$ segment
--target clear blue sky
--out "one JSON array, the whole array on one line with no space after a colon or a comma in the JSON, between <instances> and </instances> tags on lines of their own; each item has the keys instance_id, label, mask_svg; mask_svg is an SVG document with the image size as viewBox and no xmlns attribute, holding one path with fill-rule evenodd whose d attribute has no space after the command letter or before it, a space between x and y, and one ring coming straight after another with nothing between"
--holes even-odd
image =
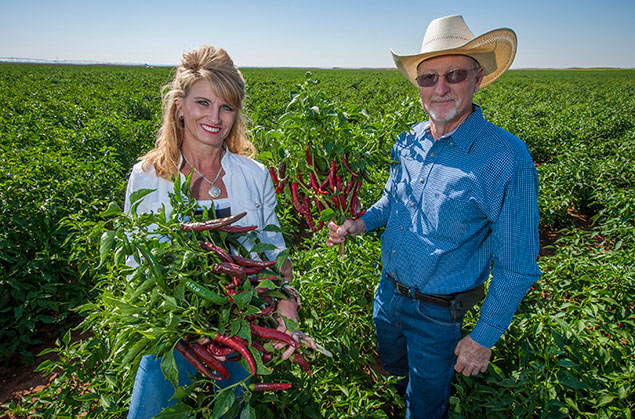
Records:
<instances>
[{"instance_id":1,"label":"clear blue sky","mask_svg":"<svg viewBox=\"0 0 635 419\"><path fill-rule=\"evenodd\" d=\"M394 67L389 50L393 49L401 55L419 52L425 29L431 19L451 14L462 14L475 36L499 27L513 28L519 37L518 51L512 68L537 67L635 67L635 0L581 0L471 1L351 0L220 1L186 0L182 1L88 0L47 1L39 0L0 0L0 57L142 63L157 65L176 65L183 53L204 44L224 47L240 66Z\"/></svg>"}]
</instances>

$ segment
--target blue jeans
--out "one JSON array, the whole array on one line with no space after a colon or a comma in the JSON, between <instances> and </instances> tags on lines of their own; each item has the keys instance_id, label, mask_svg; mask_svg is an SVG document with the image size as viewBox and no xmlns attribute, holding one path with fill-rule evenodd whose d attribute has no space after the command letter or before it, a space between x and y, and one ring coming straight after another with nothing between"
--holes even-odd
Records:
<instances>
[{"instance_id":1,"label":"blue jeans","mask_svg":"<svg viewBox=\"0 0 635 419\"><path fill-rule=\"evenodd\" d=\"M457 323L451 319L449 308L436 305L411 298L398 293L390 279L382 276L375 298L373 317L377 338L379 356L386 370L393 375L405 377L398 384L405 392L406 418L438 418L446 416L456 358L454 351L461 336L462 321Z\"/></svg>"},{"instance_id":2,"label":"blue jeans","mask_svg":"<svg viewBox=\"0 0 635 419\"><path fill-rule=\"evenodd\" d=\"M176 404L176 400L168 400L173 396L175 389L171 382L165 378L160 368L161 359L153 356L144 356L141 360L137 371L127 419L149 419L160 413L162 409ZM175 349L174 356L179 373L179 386L188 385L191 381L190 376L194 377L197 372L196 368ZM227 361L225 365L230 374L230 378L218 381L219 386L226 387L246 378L249 374L242 366L240 362ZM237 393L242 393L242 386L236 388Z\"/></svg>"}]
</instances>

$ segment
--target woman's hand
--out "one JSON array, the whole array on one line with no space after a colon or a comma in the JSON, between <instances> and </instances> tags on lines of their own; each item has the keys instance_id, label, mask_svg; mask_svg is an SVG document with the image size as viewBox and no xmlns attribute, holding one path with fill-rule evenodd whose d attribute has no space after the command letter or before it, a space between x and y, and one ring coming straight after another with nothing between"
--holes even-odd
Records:
<instances>
[{"instance_id":1,"label":"woman's hand","mask_svg":"<svg viewBox=\"0 0 635 419\"><path fill-rule=\"evenodd\" d=\"M291 282L293 278L292 273L292 264L290 260L286 259L284 263L282 265L280 271L284 281L287 282Z\"/></svg>"},{"instance_id":2,"label":"woman's hand","mask_svg":"<svg viewBox=\"0 0 635 419\"><path fill-rule=\"evenodd\" d=\"M293 333L287 330L283 317L290 319L298 323L297 304L295 299L279 300L276 310L277 314L276 318L278 322L277 330L281 331L289 335L299 343L307 345L316 351L316 344L314 339L298 330ZM295 348L290 346L289 346L282 355L280 359L285 360L294 354ZM275 349L279 350L285 347L285 343L277 341L273 343Z\"/></svg>"}]
</instances>

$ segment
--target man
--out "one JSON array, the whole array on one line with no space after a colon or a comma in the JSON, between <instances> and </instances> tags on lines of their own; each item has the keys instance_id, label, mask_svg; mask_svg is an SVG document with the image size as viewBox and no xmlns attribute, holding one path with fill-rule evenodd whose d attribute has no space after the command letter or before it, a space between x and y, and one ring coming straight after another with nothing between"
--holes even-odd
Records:
<instances>
[{"instance_id":1,"label":"man","mask_svg":"<svg viewBox=\"0 0 635 419\"><path fill-rule=\"evenodd\" d=\"M419 90L420 101L429 118L398 137L392 151L393 164L382 197L358 220L347 220L340 226L330 223L329 247L342 242L348 234L353 236L382 227L382 276L376 295L373 313L379 354L386 369L392 374L405 377L399 384L405 396L407 417L440 417L446 415L454 370L468 377L486 371L493 346L508 327L519 303L540 274L536 259L539 251L537 194L538 175L526 145L518 138L485 120L480 108L471 102L475 93L501 76L510 66L516 51L516 36L510 29L498 29L475 38L460 15L433 20L427 29L420 54L393 57L398 68ZM462 314L483 297L483 285L491 275L489 289L476 324L470 334L461 338Z\"/></svg>"}]
</instances>

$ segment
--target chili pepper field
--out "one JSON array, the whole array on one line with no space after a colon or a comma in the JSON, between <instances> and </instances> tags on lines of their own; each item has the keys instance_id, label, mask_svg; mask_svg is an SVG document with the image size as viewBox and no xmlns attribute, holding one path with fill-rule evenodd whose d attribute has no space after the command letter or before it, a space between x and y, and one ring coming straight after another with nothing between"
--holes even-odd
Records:
<instances>
[{"instance_id":1,"label":"chili pepper field","mask_svg":"<svg viewBox=\"0 0 635 419\"><path fill-rule=\"evenodd\" d=\"M238 243L238 232L181 232L179 219L126 216L120 212L130 167L151 147L160 119L160 87L173 77L171 68L0 65L0 297L0 373L5 377L17 365L29 365L48 378L47 386L3 401L1 412L9 417L125 417L137 364L142 354L161 353L165 374L175 377L171 357L192 334L214 339L208 321L229 334L251 341L255 329L246 318L268 319L256 309L265 297L282 298L274 262L270 279L233 281L216 257L197 242ZM474 97L487 119L526 141L540 174L540 267L544 275L529 291L506 334L496 344L488 371L472 378L456 377L450 402L451 418L568 417L631 418L635 404L635 70L512 70ZM183 400L161 416L167 418L207 417L276 418L378 418L399 416L403 405L377 359L372 321L373 295L381 273L379 231L348 241L343 248L326 248L326 221L357 215L379 198L388 175L390 148L397 135L425 117L415 90L396 70L288 69L244 68L247 87L246 111L260 162L269 167L278 187L278 214L293 264L294 284L302 298L299 324L288 325L312 336L326 351L301 350L308 364L281 360L269 344L253 352L254 364L238 360L257 373L250 383L288 383L289 389L262 392L246 385L239 399L232 390L214 391L214 381L200 374L192 386L177 389ZM174 209L185 216L193 210L184 187L177 185ZM134 255L133 248L144 254L137 268L125 267L124 258ZM165 241L140 234L151 225L157 225ZM468 333L478 317L478 306L466 316L464 331ZM334 165L340 178L328 177ZM265 352L273 352L273 361L264 360Z\"/></svg>"}]
</instances>

